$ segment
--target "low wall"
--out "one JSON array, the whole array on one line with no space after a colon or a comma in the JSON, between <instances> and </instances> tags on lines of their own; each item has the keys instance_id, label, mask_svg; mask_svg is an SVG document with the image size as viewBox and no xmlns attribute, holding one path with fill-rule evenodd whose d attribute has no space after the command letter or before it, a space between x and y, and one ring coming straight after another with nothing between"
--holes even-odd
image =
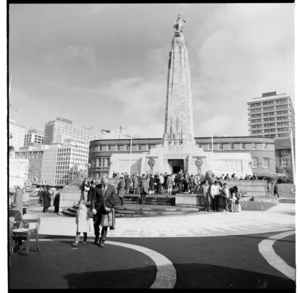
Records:
<instances>
[{"instance_id":1,"label":"low wall","mask_svg":"<svg viewBox=\"0 0 300 293\"><path fill-rule=\"evenodd\" d=\"M267 181L265 180L224 180L223 183L227 183L229 187L236 186L238 187L241 192L247 194L247 196L254 196L252 197L259 196L266 196L268 195L267 190Z\"/></svg>"},{"instance_id":2,"label":"low wall","mask_svg":"<svg viewBox=\"0 0 300 293\"><path fill-rule=\"evenodd\" d=\"M179 205L198 206L204 206L204 196L202 196L194 194L176 194L175 201L175 206Z\"/></svg>"},{"instance_id":3,"label":"low wall","mask_svg":"<svg viewBox=\"0 0 300 293\"><path fill-rule=\"evenodd\" d=\"M59 212L63 211L64 209L72 207L76 204L77 204L80 199L81 195L81 191L78 189L79 190L73 189L69 189L71 190L64 190L60 191L60 197L59 208Z\"/></svg>"}]
</instances>

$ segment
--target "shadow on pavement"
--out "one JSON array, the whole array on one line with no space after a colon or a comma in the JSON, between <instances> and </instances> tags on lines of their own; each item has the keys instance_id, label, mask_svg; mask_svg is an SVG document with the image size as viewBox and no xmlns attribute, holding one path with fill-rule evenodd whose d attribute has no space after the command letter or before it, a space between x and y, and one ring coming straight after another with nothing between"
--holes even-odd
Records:
<instances>
[{"instance_id":1,"label":"shadow on pavement","mask_svg":"<svg viewBox=\"0 0 300 293\"><path fill-rule=\"evenodd\" d=\"M224 289L291 289L295 290L296 287L294 282L288 278L275 276L241 269L237 269L213 265L192 263L190 264L180 264L175 265L178 277L174 289L185 288Z\"/></svg>"}]
</instances>

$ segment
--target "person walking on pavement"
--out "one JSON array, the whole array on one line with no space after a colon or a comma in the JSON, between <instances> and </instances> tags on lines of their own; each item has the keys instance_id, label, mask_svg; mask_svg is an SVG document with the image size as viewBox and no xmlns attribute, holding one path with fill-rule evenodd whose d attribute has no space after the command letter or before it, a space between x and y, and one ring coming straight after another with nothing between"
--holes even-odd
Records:
<instances>
[{"instance_id":1,"label":"person walking on pavement","mask_svg":"<svg viewBox=\"0 0 300 293\"><path fill-rule=\"evenodd\" d=\"M85 200L83 199L82 198L79 202L79 204L76 215L76 222L77 228L76 232L75 241L72 245L72 246L76 247L78 244L80 237L80 233L82 232L84 236L83 244L86 244L87 240L87 233L89 230L89 217L85 203Z\"/></svg>"},{"instance_id":2,"label":"person walking on pavement","mask_svg":"<svg viewBox=\"0 0 300 293\"><path fill-rule=\"evenodd\" d=\"M41 205L42 207L43 205L43 194L44 190L41 186L40 189L38 193L39 198L39 202Z\"/></svg>"},{"instance_id":3,"label":"person walking on pavement","mask_svg":"<svg viewBox=\"0 0 300 293\"><path fill-rule=\"evenodd\" d=\"M132 179L133 183L133 194L136 194L138 189L139 184L139 180L137 176L137 172L135 172Z\"/></svg>"},{"instance_id":4,"label":"person walking on pavement","mask_svg":"<svg viewBox=\"0 0 300 293\"><path fill-rule=\"evenodd\" d=\"M124 204L123 198L125 194L125 187L126 189L125 185L126 185L122 176L121 175L120 180L117 187L117 195L120 200L122 207ZM129 178L128 176L127 174L127 178ZM128 189L129 191L129 188Z\"/></svg>"},{"instance_id":5,"label":"person walking on pavement","mask_svg":"<svg viewBox=\"0 0 300 293\"><path fill-rule=\"evenodd\" d=\"M278 188L278 184L279 183L275 182L274 187L274 196L277 195L279 199L279 196L280 198L278 191L279 191Z\"/></svg>"},{"instance_id":6,"label":"person walking on pavement","mask_svg":"<svg viewBox=\"0 0 300 293\"><path fill-rule=\"evenodd\" d=\"M114 208L120 202L116 194L116 191L114 186L108 183L108 179L106 174L101 177L101 184L96 185L92 198L92 210L94 222L94 227L95 239L94 243L99 245L100 247L104 247L104 243L106 239L108 227L102 227L100 240L99 241L100 231L100 226L102 218L107 213L104 207L104 203L108 208Z\"/></svg>"},{"instance_id":7,"label":"person walking on pavement","mask_svg":"<svg viewBox=\"0 0 300 293\"><path fill-rule=\"evenodd\" d=\"M59 214L57 213L59 213L59 209L60 195L60 190L59 190L55 192L54 198L53 205L55 208L55 213Z\"/></svg>"},{"instance_id":8,"label":"person walking on pavement","mask_svg":"<svg viewBox=\"0 0 300 293\"><path fill-rule=\"evenodd\" d=\"M43 204L44 210L43 208L43 213L47 213L48 211L49 206L50 208L51 202L51 195L49 191L50 187L48 186L46 186L46 191L43 192Z\"/></svg>"}]
</instances>

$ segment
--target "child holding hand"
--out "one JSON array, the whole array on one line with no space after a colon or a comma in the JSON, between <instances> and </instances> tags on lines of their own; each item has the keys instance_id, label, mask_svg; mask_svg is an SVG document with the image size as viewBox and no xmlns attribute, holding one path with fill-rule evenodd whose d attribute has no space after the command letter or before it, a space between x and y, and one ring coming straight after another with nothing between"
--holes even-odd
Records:
<instances>
[{"instance_id":1,"label":"child holding hand","mask_svg":"<svg viewBox=\"0 0 300 293\"><path fill-rule=\"evenodd\" d=\"M79 205L76 216L76 221L77 229L76 233L75 242L71 245L75 246L73 247L77 246L80 238L80 233L83 232L84 237L83 244L86 244L87 238L87 233L89 230L89 217L87 209L85 205L85 201L86 200L82 199L79 201Z\"/></svg>"}]
</instances>

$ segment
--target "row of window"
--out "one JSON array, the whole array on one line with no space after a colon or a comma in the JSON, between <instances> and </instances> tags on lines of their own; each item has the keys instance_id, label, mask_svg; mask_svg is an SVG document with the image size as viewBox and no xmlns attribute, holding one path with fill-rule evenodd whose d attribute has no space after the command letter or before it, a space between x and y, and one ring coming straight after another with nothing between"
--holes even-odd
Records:
<instances>
[{"instance_id":1,"label":"row of window","mask_svg":"<svg viewBox=\"0 0 300 293\"><path fill-rule=\"evenodd\" d=\"M111 151L112 149L112 145L101 145L103 146L97 145L99 146L94 147L94 151L96 152L103 151ZM124 151L130 151L130 145L116 145L115 148L115 150L120 151L121 149L122 146ZM154 144L149 145L147 144L143 146L145 146L145 150L151 150L149 149L157 146ZM135 146L135 150L142 150L142 145L138 144L136 145ZM132 145L131 147L132 151L134 149L134 145Z\"/></svg>"},{"instance_id":2,"label":"row of window","mask_svg":"<svg viewBox=\"0 0 300 293\"><path fill-rule=\"evenodd\" d=\"M251 125L251 128L260 128L265 127L276 126L276 123L268 123L264 124L259 124ZM277 126L291 125L290 124L290 122L286 121L288 122L277 122Z\"/></svg>"},{"instance_id":3,"label":"row of window","mask_svg":"<svg viewBox=\"0 0 300 293\"><path fill-rule=\"evenodd\" d=\"M281 99L279 100L262 102L262 105L269 105L274 104L274 101L277 105L278 104L288 103L290 101L287 99ZM251 109L253 107L261 106L261 105L260 101L259 103L251 103L250 105Z\"/></svg>"},{"instance_id":4,"label":"row of window","mask_svg":"<svg viewBox=\"0 0 300 293\"><path fill-rule=\"evenodd\" d=\"M288 105L282 105L280 106L276 106L276 109L275 106L272 106L260 108L250 109L251 114L252 113L264 111L267 111L277 109L275 110L282 109L287 109L291 107Z\"/></svg>"},{"instance_id":5,"label":"row of window","mask_svg":"<svg viewBox=\"0 0 300 293\"><path fill-rule=\"evenodd\" d=\"M274 116L275 114L275 112L269 112L265 113L261 113L255 114L251 114L250 117L253 118L265 116ZM280 115L292 113L291 112L290 110L286 110L284 111L276 111L276 115ZM281 118L284 119L289 119L287 118Z\"/></svg>"},{"instance_id":6,"label":"row of window","mask_svg":"<svg viewBox=\"0 0 300 293\"><path fill-rule=\"evenodd\" d=\"M276 132L276 128L270 128L272 129L267 129L261 130L263 129L257 130L251 130L251 134L259 133L263 133ZM290 130L291 129L287 127L285 128L277 128L277 132L285 132Z\"/></svg>"}]
</instances>

